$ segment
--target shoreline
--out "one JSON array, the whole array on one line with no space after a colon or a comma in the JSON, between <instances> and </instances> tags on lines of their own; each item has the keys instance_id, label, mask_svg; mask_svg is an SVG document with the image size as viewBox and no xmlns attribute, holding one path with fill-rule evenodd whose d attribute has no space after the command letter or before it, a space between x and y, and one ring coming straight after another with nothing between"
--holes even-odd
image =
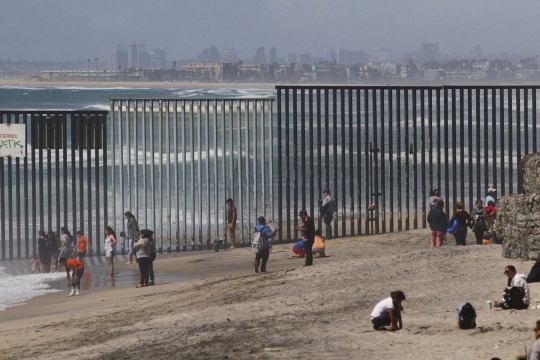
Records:
<instances>
[{"instance_id":1,"label":"shoreline","mask_svg":"<svg viewBox=\"0 0 540 360\"><path fill-rule=\"evenodd\" d=\"M179 354L185 359L237 359L346 358L415 359L514 358L517 351L534 342L531 329L540 313L535 310L512 311L486 310L485 302L501 295L506 283L502 271L509 261L500 256L501 250L499 245L473 246L475 236L469 232L467 247L456 247L451 239L440 249L429 248L429 230L416 230L406 232L327 240L327 258L315 259L313 268L302 268L303 259L290 259L290 244L276 245L270 256L267 275L253 272L253 255L248 247L216 253L206 251L165 258L156 262L156 286L139 289L132 287L86 291L79 297L68 298L64 292L31 299L27 304L0 312L2 342L0 348L6 359L76 357L81 359L100 358L134 359L149 356L156 360L173 358ZM406 294L403 330L396 333L374 331L369 321L369 314L376 303L397 288ZM455 306L465 300L471 301L478 311L477 330L455 331ZM197 278L163 284L160 280L169 272ZM540 301L540 284L531 284L531 301ZM533 262L513 262L521 273L527 273ZM50 346L51 337L54 333L55 347Z\"/></svg>"}]
</instances>

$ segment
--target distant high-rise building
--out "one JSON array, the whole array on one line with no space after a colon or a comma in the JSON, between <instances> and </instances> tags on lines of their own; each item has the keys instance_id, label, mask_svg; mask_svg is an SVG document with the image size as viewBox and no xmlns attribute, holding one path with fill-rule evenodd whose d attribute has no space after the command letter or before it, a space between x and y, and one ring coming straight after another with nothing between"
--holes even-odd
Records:
<instances>
[{"instance_id":1,"label":"distant high-rise building","mask_svg":"<svg viewBox=\"0 0 540 360\"><path fill-rule=\"evenodd\" d=\"M145 44L141 42L132 42L128 48L128 68L150 68L150 57L146 50Z\"/></svg>"},{"instance_id":2,"label":"distant high-rise building","mask_svg":"<svg viewBox=\"0 0 540 360\"><path fill-rule=\"evenodd\" d=\"M216 46L212 45L210 48L206 48L201 52L203 53L198 54L198 60L202 62L212 62L217 63L221 61L221 56Z\"/></svg>"},{"instance_id":3,"label":"distant high-rise building","mask_svg":"<svg viewBox=\"0 0 540 360\"><path fill-rule=\"evenodd\" d=\"M126 50L127 46L121 45L117 45L115 49L115 50L111 56L110 63L110 71L120 71L124 69L128 68L128 51Z\"/></svg>"},{"instance_id":4,"label":"distant high-rise building","mask_svg":"<svg viewBox=\"0 0 540 360\"><path fill-rule=\"evenodd\" d=\"M352 51L348 50L338 50L337 53L337 61L339 64L350 65L353 63L353 55Z\"/></svg>"},{"instance_id":5,"label":"distant high-rise building","mask_svg":"<svg viewBox=\"0 0 540 360\"><path fill-rule=\"evenodd\" d=\"M253 57L253 63L258 64L265 64L266 62L266 58L264 50L264 46L263 48L262 46L257 49L256 53Z\"/></svg>"},{"instance_id":6,"label":"distant high-rise building","mask_svg":"<svg viewBox=\"0 0 540 360\"><path fill-rule=\"evenodd\" d=\"M235 48L229 48L225 47L222 52L221 60L224 62L235 63L237 62L237 52Z\"/></svg>"},{"instance_id":7,"label":"distant high-rise building","mask_svg":"<svg viewBox=\"0 0 540 360\"><path fill-rule=\"evenodd\" d=\"M421 46L421 50L419 56L420 60L424 62L427 62L440 59L439 58L439 44L437 43L422 43Z\"/></svg>"},{"instance_id":8,"label":"distant high-rise building","mask_svg":"<svg viewBox=\"0 0 540 360\"><path fill-rule=\"evenodd\" d=\"M164 47L157 47L159 48L154 48L152 54L150 54L150 68L157 69L166 69L167 67L166 55L166 51Z\"/></svg>"},{"instance_id":9,"label":"distant high-rise building","mask_svg":"<svg viewBox=\"0 0 540 360\"><path fill-rule=\"evenodd\" d=\"M311 55L307 53L303 53L305 54L300 54L300 63L303 64L307 64L311 65L312 63Z\"/></svg>"},{"instance_id":10,"label":"distant high-rise building","mask_svg":"<svg viewBox=\"0 0 540 360\"><path fill-rule=\"evenodd\" d=\"M353 64L357 64L360 63L365 64L369 62L369 57L367 53L362 51L357 51L353 53Z\"/></svg>"},{"instance_id":11,"label":"distant high-rise building","mask_svg":"<svg viewBox=\"0 0 540 360\"><path fill-rule=\"evenodd\" d=\"M473 59L479 60L480 59L483 57L483 52L480 44L474 44L472 49L470 53L470 58Z\"/></svg>"},{"instance_id":12,"label":"distant high-rise building","mask_svg":"<svg viewBox=\"0 0 540 360\"><path fill-rule=\"evenodd\" d=\"M381 47L380 52L373 54L372 61L376 63L382 63L391 62L392 58L392 53L391 48L382 48Z\"/></svg>"},{"instance_id":13,"label":"distant high-rise building","mask_svg":"<svg viewBox=\"0 0 540 360\"><path fill-rule=\"evenodd\" d=\"M278 60L277 59L276 47L274 46L270 48L269 53L269 63L274 63Z\"/></svg>"},{"instance_id":14,"label":"distant high-rise building","mask_svg":"<svg viewBox=\"0 0 540 360\"><path fill-rule=\"evenodd\" d=\"M296 53L289 53L288 56L288 64L297 63L297 58Z\"/></svg>"},{"instance_id":15,"label":"distant high-rise building","mask_svg":"<svg viewBox=\"0 0 540 360\"><path fill-rule=\"evenodd\" d=\"M325 56L325 60L331 62L337 62L337 58L338 52L337 50L326 49L325 51L324 49Z\"/></svg>"}]
</instances>

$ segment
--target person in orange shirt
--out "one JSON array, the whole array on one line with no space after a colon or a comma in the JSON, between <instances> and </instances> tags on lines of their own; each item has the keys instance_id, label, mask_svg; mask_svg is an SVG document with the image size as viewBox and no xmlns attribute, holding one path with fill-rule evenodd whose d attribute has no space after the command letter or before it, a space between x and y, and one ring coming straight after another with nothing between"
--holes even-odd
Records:
<instances>
[{"instance_id":1,"label":"person in orange shirt","mask_svg":"<svg viewBox=\"0 0 540 360\"><path fill-rule=\"evenodd\" d=\"M68 282L68 286L71 286L72 290L68 296L69 297L76 295L76 296L80 295L80 281L85 271L84 266L81 262L72 259L68 260L64 258L59 258L59 264L63 265L65 268ZM70 277L70 269L72 273Z\"/></svg>"},{"instance_id":2,"label":"person in orange shirt","mask_svg":"<svg viewBox=\"0 0 540 360\"><path fill-rule=\"evenodd\" d=\"M89 250L93 252L93 249L87 239L83 234L83 232L79 230L80 231L77 231L78 242L74 249L78 249L77 252L77 261L82 262L83 257L86 255L86 247L88 246Z\"/></svg>"},{"instance_id":3,"label":"person in orange shirt","mask_svg":"<svg viewBox=\"0 0 540 360\"><path fill-rule=\"evenodd\" d=\"M323 237L322 239L322 234L320 230L318 228L315 232L314 242L312 252L314 257L317 254L319 254L319 257L325 257L325 243Z\"/></svg>"}]
</instances>

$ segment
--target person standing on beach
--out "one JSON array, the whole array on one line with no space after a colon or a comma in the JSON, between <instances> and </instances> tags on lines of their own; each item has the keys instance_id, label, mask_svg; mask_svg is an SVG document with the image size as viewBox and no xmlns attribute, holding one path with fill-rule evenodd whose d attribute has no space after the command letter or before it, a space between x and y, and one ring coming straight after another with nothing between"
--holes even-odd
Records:
<instances>
[{"instance_id":1,"label":"person standing on beach","mask_svg":"<svg viewBox=\"0 0 540 360\"><path fill-rule=\"evenodd\" d=\"M259 216L257 220L258 220L258 225L254 229L253 233L261 233L261 237L263 242L263 246L256 255L254 265L256 274L259 272L259 265L261 264L261 272L266 272L266 265L269 258L270 250L270 239L274 237L278 231L277 227L273 232L266 226L266 220L263 216ZM261 263L262 259L262 265Z\"/></svg>"},{"instance_id":2,"label":"person standing on beach","mask_svg":"<svg viewBox=\"0 0 540 360\"><path fill-rule=\"evenodd\" d=\"M82 262L83 257L86 255L86 248L88 247L90 251L94 251L92 247L85 236L84 236L82 231L78 230L80 231L75 232L78 238L78 242L74 249L77 249L76 253L77 255L77 261Z\"/></svg>"},{"instance_id":3,"label":"person standing on beach","mask_svg":"<svg viewBox=\"0 0 540 360\"><path fill-rule=\"evenodd\" d=\"M155 284L154 281L154 273L153 264L156 258L156 243L155 238L154 240L152 236L150 236L151 240L150 252L149 271L149 280L148 285L151 286Z\"/></svg>"},{"instance_id":4,"label":"person standing on beach","mask_svg":"<svg viewBox=\"0 0 540 360\"><path fill-rule=\"evenodd\" d=\"M330 190L326 189L323 193L325 197L323 199L320 206L322 214L326 229L326 239L328 240L332 239L332 224L334 209L334 205L335 203L333 198L330 193Z\"/></svg>"},{"instance_id":5,"label":"person standing on beach","mask_svg":"<svg viewBox=\"0 0 540 360\"><path fill-rule=\"evenodd\" d=\"M226 203L228 207L227 219L227 223L226 227L227 227L231 243L230 249L236 248L235 247L235 234L237 218L237 210L232 199L230 198L226 200Z\"/></svg>"},{"instance_id":6,"label":"person standing on beach","mask_svg":"<svg viewBox=\"0 0 540 360\"><path fill-rule=\"evenodd\" d=\"M140 231L141 238L134 244L134 247L137 251L137 256L140 273L140 283L136 288L144 287L149 285L149 273L150 259L152 238L153 232L147 229L144 229Z\"/></svg>"},{"instance_id":7,"label":"person standing on beach","mask_svg":"<svg viewBox=\"0 0 540 360\"><path fill-rule=\"evenodd\" d=\"M50 244L51 250L51 265L54 265L54 270L55 272L59 271L59 266L58 262L59 256L59 249L60 245L57 238L56 234L51 230L49 230L47 234L47 238Z\"/></svg>"},{"instance_id":8,"label":"person standing on beach","mask_svg":"<svg viewBox=\"0 0 540 360\"><path fill-rule=\"evenodd\" d=\"M61 245L59 248L59 259L61 258L68 259L70 258L72 253L71 250L71 238L72 238L71 234L66 227L62 227L61 230Z\"/></svg>"},{"instance_id":9,"label":"person standing on beach","mask_svg":"<svg viewBox=\"0 0 540 360\"><path fill-rule=\"evenodd\" d=\"M462 202L457 202L457 210L453 217L452 216L451 223L453 223L456 219L458 223L458 230L454 235L456 242L457 247L460 245L465 246L466 244L467 228L471 220L471 218L468 212L464 210L464 206Z\"/></svg>"},{"instance_id":10,"label":"person standing on beach","mask_svg":"<svg viewBox=\"0 0 540 360\"><path fill-rule=\"evenodd\" d=\"M113 229L109 225L105 229L105 237L106 235L104 247L105 253L106 258L109 265L109 276L106 277L106 279L110 280L114 279L114 257L116 253L116 245L117 241L115 233Z\"/></svg>"},{"instance_id":11,"label":"person standing on beach","mask_svg":"<svg viewBox=\"0 0 540 360\"><path fill-rule=\"evenodd\" d=\"M313 219L308 216L307 210L302 210L298 213L303 222L301 226L297 226L296 229L302 233L302 238L304 246L305 263L304 266L313 266L313 258L312 249L314 242L315 228Z\"/></svg>"},{"instance_id":12,"label":"person standing on beach","mask_svg":"<svg viewBox=\"0 0 540 360\"><path fill-rule=\"evenodd\" d=\"M48 240L44 231L40 229L39 233L38 244L38 252L39 260L41 264L41 273L50 273L51 255L51 246L49 240Z\"/></svg>"},{"instance_id":13,"label":"person standing on beach","mask_svg":"<svg viewBox=\"0 0 540 360\"><path fill-rule=\"evenodd\" d=\"M427 220L430 226L431 232L430 237L431 247L440 247L443 242L444 235L447 229L447 224L446 215L443 210L444 208L444 203L442 200L438 202L436 206L432 208L428 214Z\"/></svg>"},{"instance_id":14,"label":"person standing on beach","mask_svg":"<svg viewBox=\"0 0 540 360\"><path fill-rule=\"evenodd\" d=\"M486 225L484 209L482 200L476 200L476 206L473 210L472 215L473 222L474 224L472 228L474 235L475 233L476 241L477 245L482 245L483 243L484 234L487 229L487 225Z\"/></svg>"},{"instance_id":15,"label":"person standing on beach","mask_svg":"<svg viewBox=\"0 0 540 360\"><path fill-rule=\"evenodd\" d=\"M32 257L30 262L32 270L32 274L34 274L38 272L41 273L40 265L40 261L37 254L33 253Z\"/></svg>"},{"instance_id":16,"label":"person standing on beach","mask_svg":"<svg viewBox=\"0 0 540 360\"><path fill-rule=\"evenodd\" d=\"M128 250L128 260L127 264L131 264L134 257L136 263L137 261L136 252L133 246L136 240L138 240L139 234L139 229L137 221L135 217L130 211L125 212L125 217L127 220Z\"/></svg>"}]
</instances>

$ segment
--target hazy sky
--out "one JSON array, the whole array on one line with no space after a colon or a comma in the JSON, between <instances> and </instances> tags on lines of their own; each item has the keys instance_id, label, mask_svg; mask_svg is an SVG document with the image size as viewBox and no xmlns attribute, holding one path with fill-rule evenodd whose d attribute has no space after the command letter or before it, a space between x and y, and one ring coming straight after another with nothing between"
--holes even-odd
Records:
<instances>
[{"instance_id":1,"label":"hazy sky","mask_svg":"<svg viewBox=\"0 0 540 360\"><path fill-rule=\"evenodd\" d=\"M277 49L278 57L286 57L288 52L308 52L315 56L322 56L324 48L343 48L375 52L381 47L391 47L396 56L407 50L418 50L421 42L438 42L441 52L466 53L474 43L481 43L485 54L504 50L525 54L536 54L540 52L540 20L540 0L278 0L8 0L0 0L0 59L29 60L80 60L109 57L115 44L142 40L150 51L155 46L166 46L168 58L179 57L195 57L203 48L214 44L221 50L224 45L234 45L242 58L251 57L258 46L265 45L266 53L273 44Z\"/></svg>"}]
</instances>

